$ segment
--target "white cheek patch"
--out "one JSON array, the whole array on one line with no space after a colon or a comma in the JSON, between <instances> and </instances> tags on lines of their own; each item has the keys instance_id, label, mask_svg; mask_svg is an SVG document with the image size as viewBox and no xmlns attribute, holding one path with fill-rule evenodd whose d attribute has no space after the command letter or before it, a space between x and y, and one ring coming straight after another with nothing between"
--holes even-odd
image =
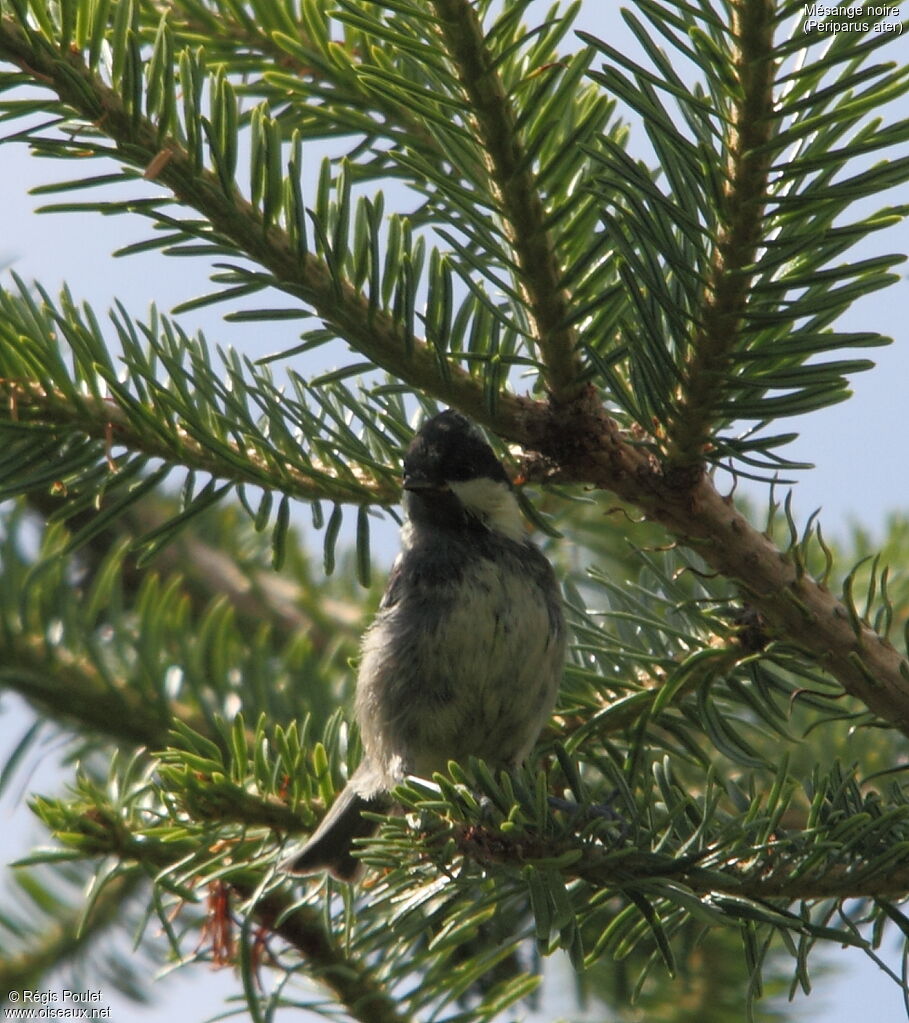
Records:
<instances>
[{"instance_id":1,"label":"white cheek patch","mask_svg":"<svg viewBox=\"0 0 909 1023\"><path fill-rule=\"evenodd\" d=\"M467 510L484 519L490 527L518 543L526 537L517 500L507 484L486 478L479 478L466 481L451 481L447 484Z\"/></svg>"}]
</instances>

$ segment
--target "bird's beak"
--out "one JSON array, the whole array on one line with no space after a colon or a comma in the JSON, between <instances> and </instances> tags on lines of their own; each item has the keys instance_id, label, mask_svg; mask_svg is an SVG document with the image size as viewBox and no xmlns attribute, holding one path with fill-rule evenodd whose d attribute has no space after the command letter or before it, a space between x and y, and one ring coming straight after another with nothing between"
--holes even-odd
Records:
<instances>
[{"instance_id":1,"label":"bird's beak","mask_svg":"<svg viewBox=\"0 0 909 1023\"><path fill-rule=\"evenodd\" d=\"M410 491L443 491L447 489L447 485L443 482L431 479L421 472L405 472L403 478L403 489Z\"/></svg>"}]
</instances>

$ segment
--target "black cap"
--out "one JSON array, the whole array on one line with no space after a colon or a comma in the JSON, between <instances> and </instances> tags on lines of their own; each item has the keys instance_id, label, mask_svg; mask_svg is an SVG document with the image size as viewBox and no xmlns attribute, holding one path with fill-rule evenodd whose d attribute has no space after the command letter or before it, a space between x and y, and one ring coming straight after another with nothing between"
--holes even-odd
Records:
<instances>
[{"instance_id":1,"label":"black cap","mask_svg":"<svg viewBox=\"0 0 909 1023\"><path fill-rule=\"evenodd\" d=\"M403 460L405 489L415 490L439 487L449 482L459 482L486 477L499 482L510 483L505 470L476 426L458 412L448 409L424 422L411 443Z\"/></svg>"}]
</instances>

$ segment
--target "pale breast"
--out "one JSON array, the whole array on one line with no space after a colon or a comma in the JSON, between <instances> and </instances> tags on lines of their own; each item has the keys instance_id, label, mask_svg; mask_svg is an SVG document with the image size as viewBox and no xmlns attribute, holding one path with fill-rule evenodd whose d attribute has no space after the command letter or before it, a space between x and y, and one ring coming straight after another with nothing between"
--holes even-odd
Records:
<instances>
[{"instance_id":1,"label":"pale breast","mask_svg":"<svg viewBox=\"0 0 909 1023\"><path fill-rule=\"evenodd\" d=\"M418 558L416 569L410 570L405 556L398 570L411 573L399 587L398 598L381 613L365 637L358 683L357 714L367 752L392 771L403 769L424 776L445 768L448 761L476 755L494 764L511 765L525 758L552 709L559 684L564 653L564 633L558 593L549 564L533 546L508 542L491 557L462 549L437 551L435 559Z\"/></svg>"}]
</instances>

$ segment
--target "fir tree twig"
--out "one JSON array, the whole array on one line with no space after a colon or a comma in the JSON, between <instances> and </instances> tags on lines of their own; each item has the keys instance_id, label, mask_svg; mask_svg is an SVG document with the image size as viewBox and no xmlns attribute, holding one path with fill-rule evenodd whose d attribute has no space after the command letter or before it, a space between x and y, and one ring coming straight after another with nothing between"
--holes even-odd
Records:
<instances>
[{"instance_id":1,"label":"fir tree twig","mask_svg":"<svg viewBox=\"0 0 909 1023\"><path fill-rule=\"evenodd\" d=\"M520 280L534 322L534 339L541 353L548 389L554 400L563 404L573 398L581 387L581 367L577 356L575 332L567 324L570 299L560 284L561 273L545 222L544 209L535 185L533 172L516 127L515 116L492 58L485 45L482 27L473 5L465 0L433 0L442 34L468 100L488 164L489 173L521 271Z\"/></svg>"}]
</instances>

